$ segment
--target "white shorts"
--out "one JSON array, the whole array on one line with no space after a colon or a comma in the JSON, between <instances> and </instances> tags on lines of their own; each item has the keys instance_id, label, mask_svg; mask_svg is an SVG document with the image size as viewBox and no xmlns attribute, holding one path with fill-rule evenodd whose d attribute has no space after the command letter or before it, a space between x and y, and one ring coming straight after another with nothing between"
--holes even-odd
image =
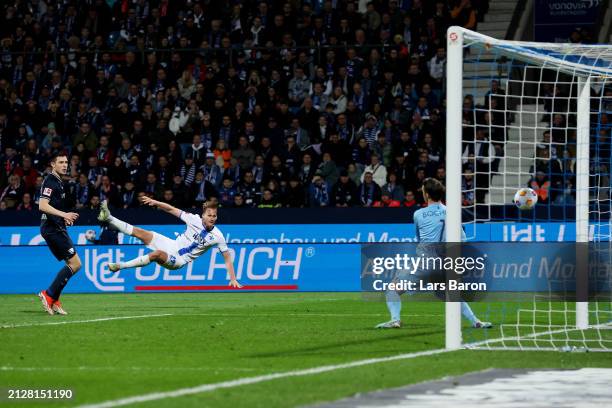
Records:
<instances>
[{"instance_id":1,"label":"white shorts","mask_svg":"<svg viewBox=\"0 0 612 408\"><path fill-rule=\"evenodd\" d=\"M177 242L167 237L156 232L152 232L153 238L147 248L154 250L159 250L165 252L168 256L167 262L161 265L168 269L178 269L185 265L186 261L178 253L178 247Z\"/></svg>"}]
</instances>

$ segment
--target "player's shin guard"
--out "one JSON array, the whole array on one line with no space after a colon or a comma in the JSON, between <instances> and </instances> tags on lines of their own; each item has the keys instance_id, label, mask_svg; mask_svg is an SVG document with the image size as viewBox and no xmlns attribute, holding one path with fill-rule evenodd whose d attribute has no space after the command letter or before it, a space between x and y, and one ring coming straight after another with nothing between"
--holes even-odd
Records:
<instances>
[{"instance_id":1,"label":"player's shin guard","mask_svg":"<svg viewBox=\"0 0 612 408\"><path fill-rule=\"evenodd\" d=\"M402 306L400 296L396 291L386 291L387 306L391 316L391 321L397 321L401 320L400 318L401 310Z\"/></svg>"},{"instance_id":2,"label":"player's shin guard","mask_svg":"<svg viewBox=\"0 0 612 408\"><path fill-rule=\"evenodd\" d=\"M123 233L131 236L133 232L133 228L134 228L132 225L128 223L118 219L112 216L109 216L108 222L119 231Z\"/></svg>"},{"instance_id":3,"label":"player's shin guard","mask_svg":"<svg viewBox=\"0 0 612 408\"><path fill-rule=\"evenodd\" d=\"M51 297L56 300L60 297L62 291L70 279L72 277L73 273L71 269L68 265L65 265L57 274L54 280L51 284L47 290L47 294Z\"/></svg>"},{"instance_id":4,"label":"player's shin guard","mask_svg":"<svg viewBox=\"0 0 612 408\"><path fill-rule=\"evenodd\" d=\"M134 259L124 262L119 263L121 269L128 268L136 267L145 266L151 263L151 261L148 255L144 255Z\"/></svg>"}]
</instances>

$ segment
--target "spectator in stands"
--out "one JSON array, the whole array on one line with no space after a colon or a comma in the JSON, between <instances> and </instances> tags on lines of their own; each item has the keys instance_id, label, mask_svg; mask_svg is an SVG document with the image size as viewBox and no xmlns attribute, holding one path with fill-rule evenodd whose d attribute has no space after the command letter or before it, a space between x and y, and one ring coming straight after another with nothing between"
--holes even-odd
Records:
<instances>
[{"instance_id":1,"label":"spectator in stands","mask_svg":"<svg viewBox=\"0 0 612 408\"><path fill-rule=\"evenodd\" d=\"M309 187L309 201L310 207L328 207L331 203L330 190L328 184L323 177L318 171L313 178L311 183Z\"/></svg>"},{"instance_id":2,"label":"spectator in stands","mask_svg":"<svg viewBox=\"0 0 612 408\"><path fill-rule=\"evenodd\" d=\"M391 200L394 200L400 202L404 199L404 190L402 186L398 182L396 174L392 172L387 174L387 182L381 189L383 194L385 193L389 196Z\"/></svg>"},{"instance_id":3,"label":"spectator in stands","mask_svg":"<svg viewBox=\"0 0 612 408\"><path fill-rule=\"evenodd\" d=\"M547 188L551 201L554 201L557 195L563 191L565 187L564 174L562 167L562 161L559 159L551 159L548 146L543 146L536 149L536 157L535 164L530 167L530 173L535 174L540 171L547 176L548 187Z\"/></svg>"},{"instance_id":4,"label":"spectator in stands","mask_svg":"<svg viewBox=\"0 0 612 408\"><path fill-rule=\"evenodd\" d=\"M78 182L75 187L75 197L76 201L75 206L78 209L84 208L88 204L90 197L93 193L93 188L90 184L86 174L85 173L81 173L78 178Z\"/></svg>"},{"instance_id":5,"label":"spectator in stands","mask_svg":"<svg viewBox=\"0 0 612 408\"><path fill-rule=\"evenodd\" d=\"M0 201L4 201L9 209L13 209L17 207L22 200L22 198L26 191L24 184L22 182L20 177L14 174L8 177L8 184L0 193Z\"/></svg>"},{"instance_id":6,"label":"spectator in stands","mask_svg":"<svg viewBox=\"0 0 612 408\"><path fill-rule=\"evenodd\" d=\"M386 184L387 180L387 172L386 168L379 160L379 156L376 154L372 154L370 164L365 167L364 172L361 178L362 184L364 181L365 174L370 173L372 176L375 183L380 187Z\"/></svg>"},{"instance_id":7,"label":"spectator in stands","mask_svg":"<svg viewBox=\"0 0 612 408\"><path fill-rule=\"evenodd\" d=\"M477 22L477 11L472 6L471 0L460 0L457 5L451 11L451 17L454 25L455 24L471 30L476 30Z\"/></svg>"},{"instance_id":8,"label":"spectator in stands","mask_svg":"<svg viewBox=\"0 0 612 408\"><path fill-rule=\"evenodd\" d=\"M276 208L281 207L281 205L274 196L271 190L268 189L264 189L263 192L261 199L257 207L260 208Z\"/></svg>"},{"instance_id":9,"label":"spectator in stands","mask_svg":"<svg viewBox=\"0 0 612 408\"><path fill-rule=\"evenodd\" d=\"M491 101L495 100L497 109L501 110L505 110L505 97L506 93L504 89L501 88L499 81L495 79L491 81L491 88L485 95L485 106L491 106Z\"/></svg>"},{"instance_id":10,"label":"spectator in stands","mask_svg":"<svg viewBox=\"0 0 612 408\"><path fill-rule=\"evenodd\" d=\"M221 169L226 169L230 167L230 163L232 156L232 151L227 147L227 143L225 139L219 139L217 142L213 151L216 163Z\"/></svg>"},{"instance_id":11,"label":"spectator in stands","mask_svg":"<svg viewBox=\"0 0 612 408\"><path fill-rule=\"evenodd\" d=\"M91 196L89 204L87 208L92 210L96 210L99 209L100 202L100 198L99 195L95 194Z\"/></svg>"},{"instance_id":12,"label":"spectator in stands","mask_svg":"<svg viewBox=\"0 0 612 408\"><path fill-rule=\"evenodd\" d=\"M255 152L249 145L248 140L246 136L241 136L238 141L238 146L232 153L232 157L236 158L241 169L244 170L250 169L252 167L255 156Z\"/></svg>"},{"instance_id":13,"label":"spectator in stands","mask_svg":"<svg viewBox=\"0 0 612 408\"><path fill-rule=\"evenodd\" d=\"M371 160L371 155L372 153L370 148L365 137L360 137L356 145L353 149L352 154L352 159L355 164L362 170L368 165L370 164Z\"/></svg>"},{"instance_id":14,"label":"spectator in stands","mask_svg":"<svg viewBox=\"0 0 612 408\"><path fill-rule=\"evenodd\" d=\"M357 204L357 187L353 181L349 177L348 170L341 170L338 182L333 187L331 193L331 205L337 207L350 207Z\"/></svg>"},{"instance_id":15,"label":"spectator in stands","mask_svg":"<svg viewBox=\"0 0 612 408\"><path fill-rule=\"evenodd\" d=\"M464 165L468 163L468 156L472 155L474 157L475 167L474 169L476 174L475 180L476 186L476 203L483 203L488 190L491 178L491 164L495 158L495 150L492 144L486 135L485 129L479 127L476 131L476 139L474 143L467 143L462 155L462 161Z\"/></svg>"},{"instance_id":16,"label":"spectator in stands","mask_svg":"<svg viewBox=\"0 0 612 408\"><path fill-rule=\"evenodd\" d=\"M33 211L34 209L31 194L27 192L23 194L22 198L22 202L17 206L16 210L21 211Z\"/></svg>"},{"instance_id":17,"label":"spectator in stands","mask_svg":"<svg viewBox=\"0 0 612 408\"><path fill-rule=\"evenodd\" d=\"M558 194L554 200L554 204L558 205L562 205L575 206L576 201L575 194L574 182L572 178L565 179L565 184L563 187L562 191Z\"/></svg>"},{"instance_id":18,"label":"spectator in stands","mask_svg":"<svg viewBox=\"0 0 612 408\"><path fill-rule=\"evenodd\" d=\"M289 180L283 198L284 206L296 208L300 208L305 206L305 192L302 184L297 176L292 176Z\"/></svg>"},{"instance_id":19,"label":"spectator in stands","mask_svg":"<svg viewBox=\"0 0 612 408\"><path fill-rule=\"evenodd\" d=\"M333 110L334 115L342 115L346 110L347 102L347 98L344 92L342 87L336 86L333 91L331 98L329 99L329 103L331 103Z\"/></svg>"},{"instance_id":20,"label":"spectator in stands","mask_svg":"<svg viewBox=\"0 0 612 408\"><path fill-rule=\"evenodd\" d=\"M173 206L177 206L179 204L174 196L173 190L169 189L164 189L161 199L162 202L169 204Z\"/></svg>"},{"instance_id":21,"label":"spectator in stands","mask_svg":"<svg viewBox=\"0 0 612 408\"><path fill-rule=\"evenodd\" d=\"M381 194L381 189L379 185L375 181L374 183L372 172L366 171L363 176L363 181L359 188L358 195L358 199L361 206L366 207L371 207L373 203L380 200Z\"/></svg>"},{"instance_id":22,"label":"spectator in stands","mask_svg":"<svg viewBox=\"0 0 612 408\"><path fill-rule=\"evenodd\" d=\"M183 179L179 173L174 173L172 183L170 188L173 192L174 197L179 208L184 208L188 205L189 201L189 191L186 185L184 184Z\"/></svg>"},{"instance_id":23,"label":"spectator in stands","mask_svg":"<svg viewBox=\"0 0 612 408\"><path fill-rule=\"evenodd\" d=\"M333 186L338 179L339 175L339 171L337 167L335 162L333 161L329 152L325 152L322 156L322 160L318 167L317 172L325 181L328 186Z\"/></svg>"},{"instance_id":24,"label":"spectator in stands","mask_svg":"<svg viewBox=\"0 0 612 408\"><path fill-rule=\"evenodd\" d=\"M348 176L355 185L359 187L361 184L361 178L362 172L354 163L350 163L347 167Z\"/></svg>"},{"instance_id":25,"label":"spectator in stands","mask_svg":"<svg viewBox=\"0 0 612 408\"><path fill-rule=\"evenodd\" d=\"M288 95L292 112L297 113L300 108L304 102L307 96L310 89L311 84L309 80L305 76L303 67L297 66L293 71L293 76L288 84Z\"/></svg>"},{"instance_id":26,"label":"spectator in stands","mask_svg":"<svg viewBox=\"0 0 612 408\"><path fill-rule=\"evenodd\" d=\"M247 208L247 207L244 201L244 197L239 193L237 193L234 197L234 202L232 208Z\"/></svg>"},{"instance_id":27,"label":"spectator in stands","mask_svg":"<svg viewBox=\"0 0 612 408\"><path fill-rule=\"evenodd\" d=\"M123 191L120 196L121 208L127 209L128 208L137 208L138 204L136 192L134 183L131 181L127 181L124 186Z\"/></svg>"},{"instance_id":28,"label":"spectator in stands","mask_svg":"<svg viewBox=\"0 0 612 408\"><path fill-rule=\"evenodd\" d=\"M32 167L32 159L28 156L23 155L22 164L17 166L13 171L15 175L21 178L24 184L25 191L29 192L33 192L34 187L36 182L36 179L39 174L37 170Z\"/></svg>"},{"instance_id":29,"label":"spectator in stands","mask_svg":"<svg viewBox=\"0 0 612 408\"><path fill-rule=\"evenodd\" d=\"M216 188L220 187L222 180L222 171L220 167L215 163L215 158L214 153L210 152L206 154L206 159L204 164L198 169L204 173L204 178Z\"/></svg>"},{"instance_id":30,"label":"spectator in stands","mask_svg":"<svg viewBox=\"0 0 612 408\"><path fill-rule=\"evenodd\" d=\"M372 206L373 207L401 207L401 202L397 200L392 199L389 193L384 191L381 194L381 198L379 201L375 201Z\"/></svg>"},{"instance_id":31,"label":"spectator in stands","mask_svg":"<svg viewBox=\"0 0 612 408\"><path fill-rule=\"evenodd\" d=\"M234 180L228 177L224 177L221 188L219 190L219 201L222 206L227 207L231 207L234 202L234 198L237 192L237 190L234 185Z\"/></svg>"},{"instance_id":32,"label":"spectator in stands","mask_svg":"<svg viewBox=\"0 0 612 408\"><path fill-rule=\"evenodd\" d=\"M445 75L446 61L446 52L444 47L437 47L436 55L429 60L428 63L429 74L432 79L432 87L437 90L441 90L443 81Z\"/></svg>"},{"instance_id":33,"label":"spectator in stands","mask_svg":"<svg viewBox=\"0 0 612 408\"><path fill-rule=\"evenodd\" d=\"M413 207L418 206L418 203L415 198L414 192L411 190L407 190L404 195L403 204L401 204L405 207Z\"/></svg>"},{"instance_id":34,"label":"spectator in stands","mask_svg":"<svg viewBox=\"0 0 612 408\"><path fill-rule=\"evenodd\" d=\"M531 179L528 184L529 187L533 189L536 193L538 197L538 203L543 204L547 204L549 200L550 194L550 182L545 172L540 170L535 173L535 175Z\"/></svg>"},{"instance_id":35,"label":"spectator in stands","mask_svg":"<svg viewBox=\"0 0 612 408\"><path fill-rule=\"evenodd\" d=\"M378 135L379 128L376 116L371 114L367 114L365 123L357 133L359 137L364 137L370 147L373 147L376 141L377 133Z\"/></svg>"},{"instance_id":36,"label":"spectator in stands","mask_svg":"<svg viewBox=\"0 0 612 408\"><path fill-rule=\"evenodd\" d=\"M98 194L101 201L108 201L110 205L114 206L118 206L118 192L117 188L115 184L111 183L109 176L105 175L102 178L101 184L98 190ZM154 173L150 173L151 175Z\"/></svg>"},{"instance_id":37,"label":"spectator in stands","mask_svg":"<svg viewBox=\"0 0 612 408\"><path fill-rule=\"evenodd\" d=\"M205 179L203 171L198 170L195 177L194 182L191 187L192 189L192 195L195 202L195 207L200 208L202 204L208 200L213 197L217 197L217 193L215 188L209 181Z\"/></svg>"},{"instance_id":38,"label":"spectator in stands","mask_svg":"<svg viewBox=\"0 0 612 408\"><path fill-rule=\"evenodd\" d=\"M253 172L250 170L246 170L242 182L238 186L238 192L243 196L246 207L256 207L259 203L260 198L261 196L260 185L255 182Z\"/></svg>"},{"instance_id":39,"label":"spectator in stands","mask_svg":"<svg viewBox=\"0 0 612 408\"><path fill-rule=\"evenodd\" d=\"M89 152L95 152L98 145L98 139L95 133L91 128L89 123L83 122L79 127L79 131L75 134L72 140L72 144L75 146L80 143L84 143L85 149Z\"/></svg>"},{"instance_id":40,"label":"spectator in stands","mask_svg":"<svg viewBox=\"0 0 612 408\"><path fill-rule=\"evenodd\" d=\"M102 135L99 139L99 143L98 147L95 152L95 154L98 158L99 164L104 167L109 167L113 163L114 159L114 155L112 150L110 147L110 142L108 136Z\"/></svg>"},{"instance_id":41,"label":"spectator in stands","mask_svg":"<svg viewBox=\"0 0 612 408\"><path fill-rule=\"evenodd\" d=\"M184 164L179 168L179 173L182 178L185 186L189 188L193 184L197 170L197 166L194 162L193 156L190 152L185 155Z\"/></svg>"},{"instance_id":42,"label":"spectator in stands","mask_svg":"<svg viewBox=\"0 0 612 408\"><path fill-rule=\"evenodd\" d=\"M474 175L471 169L466 169L462 177L462 206L470 206L474 204L475 192Z\"/></svg>"},{"instance_id":43,"label":"spectator in stands","mask_svg":"<svg viewBox=\"0 0 612 408\"><path fill-rule=\"evenodd\" d=\"M297 145L303 150L307 148L310 144L310 136L308 131L302 127L299 118L292 118L290 128L285 132L285 136L293 136L295 139Z\"/></svg>"},{"instance_id":44,"label":"spectator in stands","mask_svg":"<svg viewBox=\"0 0 612 408\"><path fill-rule=\"evenodd\" d=\"M553 114L553 120L551 126L551 138L554 143L559 144L564 144L568 143L568 135L566 119L564 115L560 114Z\"/></svg>"},{"instance_id":45,"label":"spectator in stands","mask_svg":"<svg viewBox=\"0 0 612 408\"><path fill-rule=\"evenodd\" d=\"M145 182L142 187L142 191L143 191L152 197L156 199L160 198L163 191L161 186L158 182L157 178L154 172L149 172L146 176ZM103 199L102 197L99 198Z\"/></svg>"}]
</instances>

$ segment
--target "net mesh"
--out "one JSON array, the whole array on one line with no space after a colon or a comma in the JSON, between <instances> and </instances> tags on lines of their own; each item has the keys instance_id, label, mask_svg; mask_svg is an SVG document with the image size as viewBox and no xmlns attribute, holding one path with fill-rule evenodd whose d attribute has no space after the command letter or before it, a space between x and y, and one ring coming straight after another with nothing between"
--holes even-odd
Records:
<instances>
[{"instance_id":1,"label":"net mesh","mask_svg":"<svg viewBox=\"0 0 612 408\"><path fill-rule=\"evenodd\" d=\"M577 180L580 122L578 116L578 98L582 85L588 78L590 117L588 135L588 241L609 243L601 248L609 258L611 211L610 181L611 152L609 116L612 112L612 45L591 45L523 43L496 40L468 31L464 35L462 130L462 221L468 240L489 239L479 234L478 224L499 222L518 230L536 227L542 229L542 234L504 234L504 240L576 240L577 211L587 211L577 208ZM487 319L497 323L497 329L489 332L464 330L464 341L477 348L583 350L612 350L612 316L610 295L589 304L589 329L576 330L576 302L549 302L550 296L535 297L531 302L488 304L485 311ZM514 194L520 187L531 187L538 195L538 203L533 210L521 211L513 203Z\"/></svg>"}]
</instances>

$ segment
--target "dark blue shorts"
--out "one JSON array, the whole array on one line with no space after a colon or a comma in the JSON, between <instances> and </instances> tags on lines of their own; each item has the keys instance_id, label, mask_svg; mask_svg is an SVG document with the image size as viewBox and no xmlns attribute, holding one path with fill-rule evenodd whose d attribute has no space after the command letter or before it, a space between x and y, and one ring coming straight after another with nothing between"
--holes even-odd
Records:
<instances>
[{"instance_id":1,"label":"dark blue shorts","mask_svg":"<svg viewBox=\"0 0 612 408\"><path fill-rule=\"evenodd\" d=\"M72 241L66 230L58 230L54 231L46 231L42 233L42 235L54 256L59 260L67 260L73 257L76 253L73 242Z\"/></svg>"}]
</instances>

